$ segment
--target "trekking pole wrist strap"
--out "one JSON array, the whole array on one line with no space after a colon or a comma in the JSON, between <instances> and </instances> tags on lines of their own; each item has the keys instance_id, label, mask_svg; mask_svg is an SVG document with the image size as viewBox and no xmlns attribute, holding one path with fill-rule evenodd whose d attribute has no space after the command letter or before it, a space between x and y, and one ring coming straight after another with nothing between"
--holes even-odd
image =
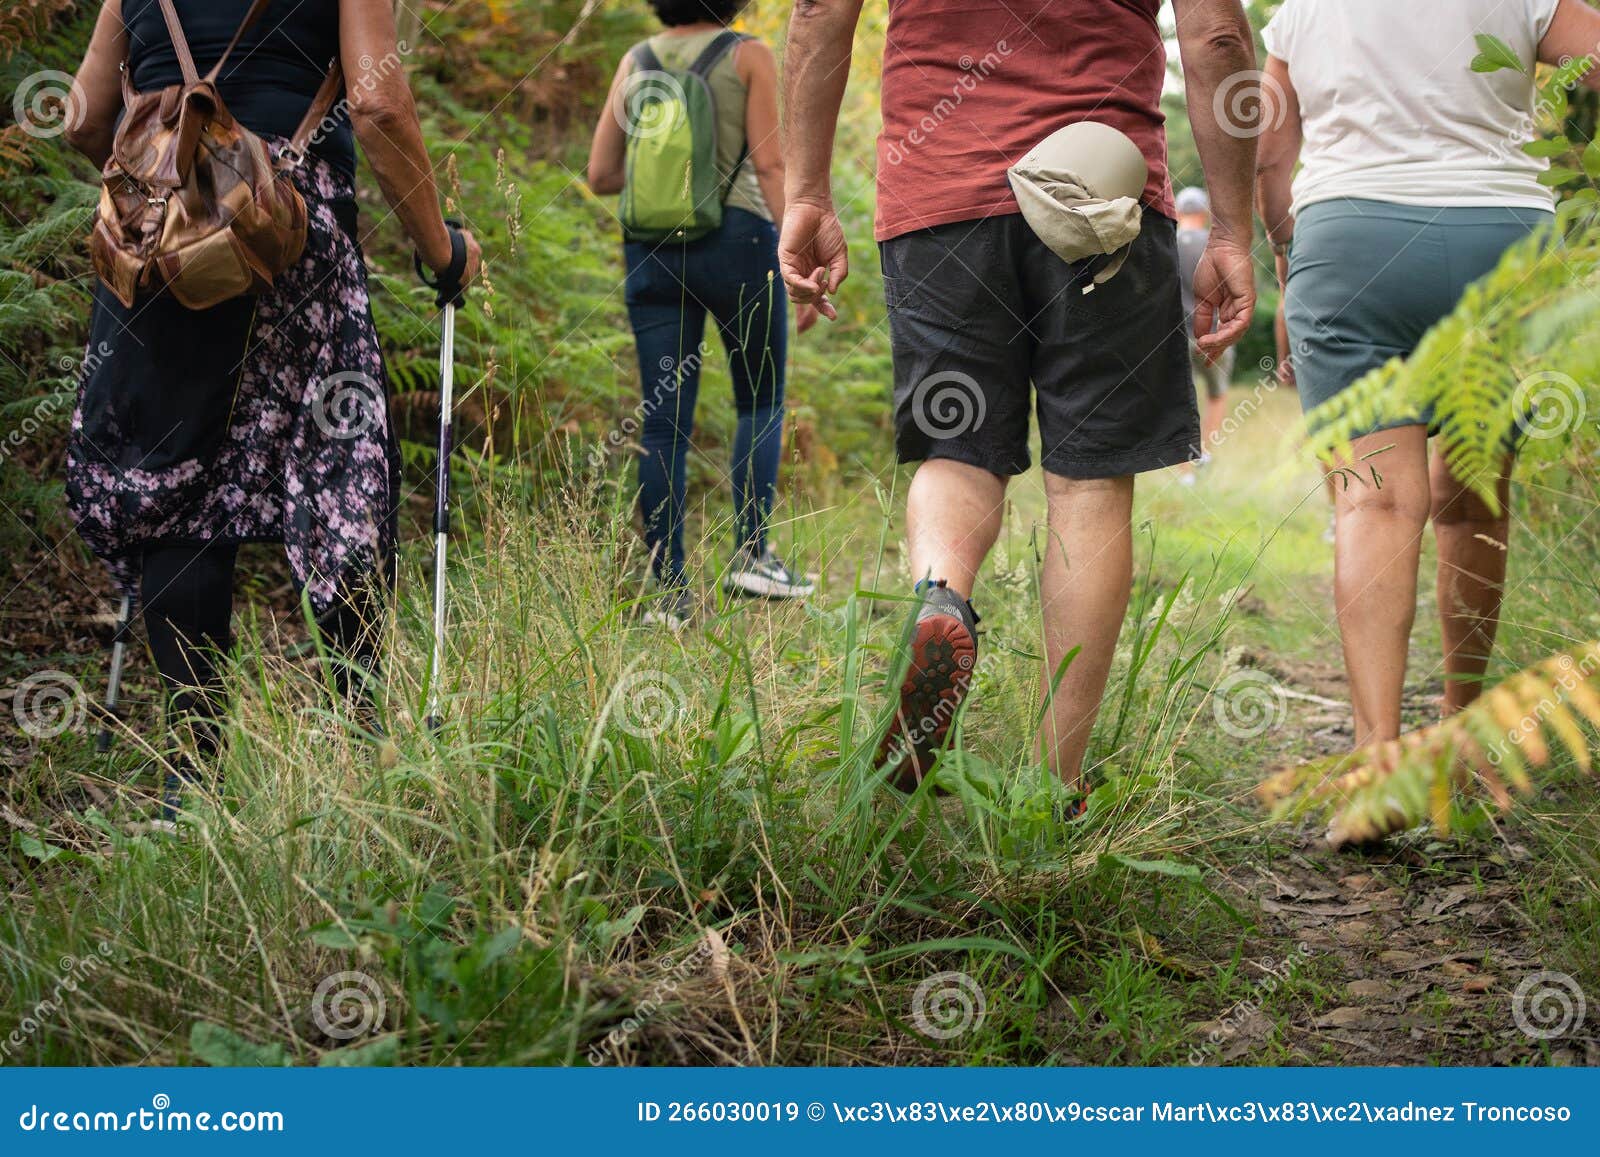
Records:
<instances>
[{"instance_id":1,"label":"trekking pole wrist strap","mask_svg":"<svg viewBox=\"0 0 1600 1157\"><path fill-rule=\"evenodd\" d=\"M451 244L452 254L449 266L434 279L430 278L419 250L414 255L415 267L419 277L427 287L437 290L436 305L441 308L448 305L459 306L464 304L466 291L463 279L467 267L468 255L465 235L458 220L446 219L445 223Z\"/></svg>"}]
</instances>

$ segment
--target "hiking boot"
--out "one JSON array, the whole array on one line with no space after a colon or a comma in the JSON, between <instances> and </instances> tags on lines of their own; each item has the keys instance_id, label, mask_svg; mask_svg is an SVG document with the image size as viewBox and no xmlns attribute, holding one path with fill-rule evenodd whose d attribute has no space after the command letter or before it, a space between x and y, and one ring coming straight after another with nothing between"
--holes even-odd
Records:
<instances>
[{"instance_id":1,"label":"hiking boot","mask_svg":"<svg viewBox=\"0 0 1600 1157\"><path fill-rule=\"evenodd\" d=\"M641 618L643 624L649 626L662 626L673 632L681 631L693 623L696 609L694 597L688 587L674 587L660 590L645 608Z\"/></svg>"},{"instance_id":2,"label":"hiking boot","mask_svg":"<svg viewBox=\"0 0 1600 1157\"><path fill-rule=\"evenodd\" d=\"M795 599L807 597L815 591L815 584L805 576L792 573L768 546L759 553L743 548L735 554L723 583L724 589L729 594L770 599Z\"/></svg>"},{"instance_id":3,"label":"hiking boot","mask_svg":"<svg viewBox=\"0 0 1600 1157\"><path fill-rule=\"evenodd\" d=\"M1093 786L1085 776L1078 787L1070 791L1066 798L1056 805L1055 813L1058 823L1070 824L1082 818L1088 811L1088 798Z\"/></svg>"},{"instance_id":4,"label":"hiking boot","mask_svg":"<svg viewBox=\"0 0 1600 1157\"><path fill-rule=\"evenodd\" d=\"M898 790L912 792L932 767L933 759L945 740L954 717L969 688L977 660L977 616L970 604L942 581L926 588L910 641L910 661L901 687L897 712L878 750L875 765Z\"/></svg>"}]
</instances>

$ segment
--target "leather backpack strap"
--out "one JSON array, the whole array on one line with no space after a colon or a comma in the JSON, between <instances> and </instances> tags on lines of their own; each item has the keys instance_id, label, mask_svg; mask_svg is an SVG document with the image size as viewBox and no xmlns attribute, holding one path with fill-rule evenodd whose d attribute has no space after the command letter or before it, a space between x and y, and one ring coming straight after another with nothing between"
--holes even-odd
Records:
<instances>
[{"instance_id":1,"label":"leather backpack strap","mask_svg":"<svg viewBox=\"0 0 1600 1157\"><path fill-rule=\"evenodd\" d=\"M205 78L214 82L222 73L222 68L234 51L238 44L265 14L272 0L256 0L235 31L234 36L222 51L222 55ZM173 0L162 0L163 5L170 6Z\"/></svg>"},{"instance_id":2,"label":"leather backpack strap","mask_svg":"<svg viewBox=\"0 0 1600 1157\"><path fill-rule=\"evenodd\" d=\"M304 118L295 132L283 157L291 166L297 166L303 161L306 150L319 127L339 98L344 86L344 78L340 61L336 58L331 63L327 74Z\"/></svg>"},{"instance_id":3,"label":"leather backpack strap","mask_svg":"<svg viewBox=\"0 0 1600 1157\"><path fill-rule=\"evenodd\" d=\"M175 50L186 85L192 86L198 83L200 79L195 63L176 11L171 0L158 0Z\"/></svg>"}]
</instances>

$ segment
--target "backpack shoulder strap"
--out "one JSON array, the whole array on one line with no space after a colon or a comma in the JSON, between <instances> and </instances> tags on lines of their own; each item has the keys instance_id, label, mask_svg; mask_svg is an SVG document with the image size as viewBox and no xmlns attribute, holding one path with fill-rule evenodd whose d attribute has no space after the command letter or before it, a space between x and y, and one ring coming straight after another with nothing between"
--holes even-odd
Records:
<instances>
[{"instance_id":1,"label":"backpack shoulder strap","mask_svg":"<svg viewBox=\"0 0 1600 1157\"><path fill-rule=\"evenodd\" d=\"M214 82L220 74L227 61L247 31L257 23L272 0L254 0L222 55L207 75L206 80ZM170 0L163 0L163 3L170 3Z\"/></svg>"},{"instance_id":2,"label":"backpack shoulder strap","mask_svg":"<svg viewBox=\"0 0 1600 1157\"><path fill-rule=\"evenodd\" d=\"M344 79L340 60L335 57L312 103L292 138L288 150L283 157L292 165L298 165L303 161L308 147L325 119L339 99L344 87Z\"/></svg>"},{"instance_id":3,"label":"backpack shoulder strap","mask_svg":"<svg viewBox=\"0 0 1600 1157\"><path fill-rule=\"evenodd\" d=\"M689 71L705 80L726 53L743 40L750 39L748 35L729 29L724 29L709 43L690 67Z\"/></svg>"},{"instance_id":4,"label":"backpack shoulder strap","mask_svg":"<svg viewBox=\"0 0 1600 1157\"><path fill-rule=\"evenodd\" d=\"M645 40L636 45L630 53L636 72L657 72L664 71L663 65L658 55L649 41Z\"/></svg>"},{"instance_id":5,"label":"backpack shoulder strap","mask_svg":"<svg viewBox=\"0 0 1600 1157\"><path fill-rule=\"evenodd\" d=\"M186 85L191 86L199 82L199 77L191 51L182 28L180 20L171 0L159 0L159 5L170 35Z\"/></svg>"},{"instance_id":6,"label":"backpack shoulder strap","mask_svg":"<svg viewBox=\"0 0 1600 1157\"><path fill-rule=\"evenodd\" d=\"M743 41L753 39L750 35L724 28L706 47L690 67L690 72L708 83L710 73L733 47ZM747 136L735 162L724 183L724 198L735 181L749 154L749 144Z\"/></svg>"}]
</instances>

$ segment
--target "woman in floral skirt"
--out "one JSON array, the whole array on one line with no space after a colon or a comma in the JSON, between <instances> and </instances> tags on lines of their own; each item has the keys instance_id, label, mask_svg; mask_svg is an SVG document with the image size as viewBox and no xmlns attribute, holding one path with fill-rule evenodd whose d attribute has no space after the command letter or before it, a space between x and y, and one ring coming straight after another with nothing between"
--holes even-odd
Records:
<instances>
[{"instance_id":1,"label":"woman in floral skirt","mask_svg":"<svg viewBox=\"0 0 1600 1157\"><path fill-rule=\"evenodd\" d=\"M372 668L378 610L392 581L399 471L382 364L356 226L355 143L358 139L393 212L428 265L442 274L464 255L463 283L478 271L478 245L445 223L397 42L391 0L273 0L228 57L218 87L233 117L280 151L304 117L332 59L343 61L347 91L293 173L310 220L304 254L267 292L194 312L164 293L148 294L126 308L103 285L96 288L91 334L67 456L67 500L84 539L142 607L150 644L170 696L169 718L205 761L216 751L215 719L223 702L218 659L229 649L234 563L241 543L279 541L324 637L338 655L337 682L348 691L352 667ZM251 8L252 0L105 0L77 84L69 141L99 165L108 158L123 103L122 70L136 93L182 83L179 51L169 23L175 16L201 73L221 57Z\"/></svg>"}]
</instances>

